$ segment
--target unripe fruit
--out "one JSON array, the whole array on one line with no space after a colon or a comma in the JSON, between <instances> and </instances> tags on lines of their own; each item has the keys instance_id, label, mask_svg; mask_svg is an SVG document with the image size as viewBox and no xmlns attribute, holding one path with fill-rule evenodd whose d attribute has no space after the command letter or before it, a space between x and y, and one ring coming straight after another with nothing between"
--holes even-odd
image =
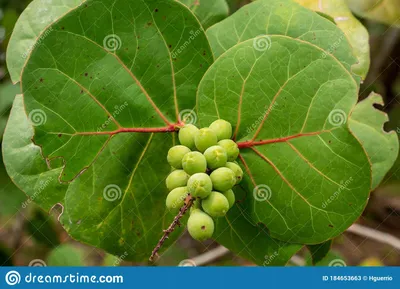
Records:
<instances>
[{"instance_id":1,"label":"unripe fruit","mask_svg":"<svg viewBox=\"0 0 400 289\"><path fill-rule=\"evenodd\" d=\"M180 208L184 206L185 202L185 200L188 195L187 187L180 187L173 189L168 195L166 199L166 204L167 208L173 212L177 212L181 209Z\"/></svg>"},{"instance_id":2,"label":"unripe fruit","mask_svg":"<svg viewBox=\"0 0 400 289\"><path fill-rule=\"evenodd\" d=\"M215 121L208 127L216 133L218 140L229 139L232 137L232 127L230 123L224 120L220 119L219 119Z\"/></svg>"},{"instance_id":3,"label":"unripe fruit","mask_svg":"<svg viewBox=\"0 0 400 289\"><path fill-rule=\"evenodd\" d=\"M202 201L202 207L204 211L212 217L220 217L225 216L228 211L230 207L228 199L221 193L214 191L213 191L207 198Z\"/></svg>"},{"instance_id":4,"label":"unripe fruit","mask_svg":"<svg viewBox=\"0 0 400 289\"><path fill-rule=\"evenodd\" d=\"M198 197L203 199L209 196L212 190L212 182L210 178L207 174L203 173L196 173L190 177L187 184L188 190L188 191L191 195L192 196L197 198Z\"/></svg>"},{"instance_id":5,"label":"unripe fruit","mask_svg":"<svg viewBox=\"0 0 400 289\"><path fill-rule=\"evenodd\" d=\"M229 203L229 210L235 203L235 197L234 193L232 189L229 190L222 193L227 199Z\"/></svg>"},{"instance_id":6,"label":"unripe fruit","mask_svg":"<svg viewBox=\"0 0 400 289\"><path fill-rule=\"evenodd\" d=\"M225 166L227 162L227 154L224 148L220 146L210 146L204 153L204 155L206 159L207 163L207 167L212 170Z\"/></svg>"},{"instance_id":7,"label":"unripe fruit","mask_svg":"<svg viewBox=\"0 0 400 289\"><path fill-rule=\"evenodd\" d=\"M228 157L228 161L232 161L236 160L239 154L239 149L237 145L234 141L229 139L225 139L218 142L218 145L224 148L226 152Z\"/></svg>"},{"instance_id":8,"label":"unripe fruit","mask_svg":"<svg viewBox=\"0 0 400 289\"><path fill-rule=\"evenodd\" d=\"M233 162L227 162L226 167L230 169L234 172L236 179L236 184L239 184L241 181L243 177L243 171L239 165Z\"/></svg>"},{"instance_id":9,"label":"unripe fruit","mask_svg":"<svg viewBox=\"0 0 400 289\"><path fill-rule=\"evenodd\" d=\"M201 152L203 152L208 148L212 146L217 145L217 137L215 133L211 129L207 128L201 128L195 136L195 145L197 149Z\"/></svg>"},{"instance_id":10,"label":"unripe fruit","mask_svg":"<svg viewBox=\"0 0 400 289\"><path fill-rule=\"evenodd\" d=\"M175 168L180 169L182 168L182 160L185 155L190 152L190 149L187 147L182 145L178 145L169 149L167 157L167 160L170 165Z\"/></svg>"},{"instance_id":11,"label":"unripe fruit","mask_svg":"<svg viewBox=\"0 0 400 289\"><path fill-rule=\"evenodd\" d=\"M236 182L236 178L235 174L231 169L224 167L217 169L211 173L210 177L212 181L214 189L219 191L224 192L230 189L234 186Z\"/></svg>"},{"instance_id":12,"label":"unripe fruit","mask_svg":"<svg viewBox=\"0 0 400 289\"><path fill-rule=\"evenodd\" d=\"M166 185L169 191L179 187L183 187L186 186L189 178L189 175L183 170L174 170L166 179Z\"/></svg>"},{"instance_id":13,"label":"unripe fruit","mask_svg":"<svg viewBox=\"0 0 400 289\"><path fill-rule=\"evenodd\" d=\"M182 166L184 170L184 171L190 175L192 175L196 173L203 173L205 172L207 167L207 163L205 158L204 155L199 152L190 152L186 154L185 155L182 160Z\"/></svg>"},{"instance_id":14,"label":"unripe fruit","mask_svg":"<svg viewBox=\"0 0 400 289\"><path fill-rule=\"evenodd\" d=\"M199 209L194 209L196 210L193 210L187 222L187 226L189 233L192 237L193 238L199 241L203 241L208 239L212 237L214 230L214 222L212 218L208 215Z\"/></svg>"},{"instance_id":15,"label":"unripe fruit","mask_svg":"<svg viewBox=\"0 0 400 289\"><path fill-rule=\"evenodd\" d=\"M195 150L195 143L194 139L196 134L198 133L199 129L195 126L191 124L188 124L179 130L179 140L181 144L193 150L194 148Z\"/></svg>"}]
</instances>

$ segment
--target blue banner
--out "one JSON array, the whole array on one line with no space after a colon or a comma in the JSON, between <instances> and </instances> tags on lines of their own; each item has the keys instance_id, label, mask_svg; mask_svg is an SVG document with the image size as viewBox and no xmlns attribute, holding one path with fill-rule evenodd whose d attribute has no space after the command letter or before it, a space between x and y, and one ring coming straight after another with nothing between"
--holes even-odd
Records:
<instances>
[{"instance_id":1,"label":"blue banner","mask_svg":"<svg viewBox=\"0 0 400 289\"><path fill-rule=\"evenodd\" d=\"M283 267L143 267L0 267L0 288L89 288L167 288L176 289L187 287L191 289L232 288L271 288L322 288L357 288L400 288L400 267Z\"/></svg>"}]
</instances>

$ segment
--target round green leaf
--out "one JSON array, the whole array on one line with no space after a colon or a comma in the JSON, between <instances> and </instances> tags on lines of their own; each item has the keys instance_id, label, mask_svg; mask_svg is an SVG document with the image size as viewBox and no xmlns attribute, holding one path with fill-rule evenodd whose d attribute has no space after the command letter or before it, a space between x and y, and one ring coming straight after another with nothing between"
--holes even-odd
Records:
<instances>
[{"instance_id":1,"label":"round green leaf","mask_svg":"<svg viewBox=\"0 0 400 289\"><path fill-rule=\"evenodd\" d=\"M371 167L362 146L349 130L347 120L357 101L358 85L350 73L334 56L320 57L325 54L321 48L304 41L286 36L270 36L270 44L266 50L256 45L264 36L260 36L237 45L218 58L203 78L198 91L198 112L201 126L206 126L220 117L234 124L234 136L241 149L241 162L246 175L244 184L248 195L241 206L254 222L265 224L272 237L288 242L308 244L318 244L340 234L359 217L366 204L371 186Z\"/></svg>"},{"instance_id":2,"label":"round green leaf","mask_svg":"<svg viewBox=\"0 0 400 289\"><path fill-rule=\"evenodd\" d=\"M360 141L365 149L367 154L370 159L372 166L372 189L375 189L381 182L387 173L393 166L398 156L399 148L399 142L397 133L395 131L387 132L383 129L384 124L388 122L389 118L387 114L375 108L373 104L384 105L382 97L375 93L371 93L369 97L358 103L353 111L349 120L350 129Z\"/></svg>"},{"instance_id":3,"label":"round green leaf","mask_svg":"<svg viewBox=\"0 0 400 289\"><path fill-rule=\"evenodd\" d=\"M282 35L298 39L310 43L323 49L322 56L325 57L332 55L338 59L348 71L351 71L352 65L356 64L357 60L353 55L352 48L346 40L346 36L334 23L322 16L290 0L273 1L267 0L259 0L244 6L231 16L208 29L207 33L215 58L219 57L230 48L237 44L264 34L265 38L260 38L258 45L261 49L265 46L270 45L268 36L278 35ZM359 77L354 75L355 79L359 82Z\"/></svg>"}]
</instances>

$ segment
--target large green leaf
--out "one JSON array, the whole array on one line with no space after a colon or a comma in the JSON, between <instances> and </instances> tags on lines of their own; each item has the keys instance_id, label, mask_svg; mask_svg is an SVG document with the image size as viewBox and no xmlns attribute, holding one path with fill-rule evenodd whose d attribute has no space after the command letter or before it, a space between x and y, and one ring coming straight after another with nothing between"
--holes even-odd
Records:
<instances>
[{"instance_id":1,"label":"large green leaf","mask_svg":"<svg viewBox=\"0 0 400 289\"><path fill-rule=\"evenodd\" d=\"M227 17L229 13L229 8L226 0L178 0L187 6L197 17L201 23L204 29L206 29L214 24L219 22Z\"/></svg>"},{"instance_id":2,"label":"large green leaf","mask_svg":"<svg viewBox=\"0 0 400 289\"><path fill-rule=\"evenodd\" d=\"M356 0L346 0L350 8L357 14L363 17L374 20L382 22L388 25L400 26L400 2L397 0L362 0L364 1Z\"/></svg>"},{"instance_id":3,"label":"large green leaf","mask_svg":"<svg viewBox=\"0 0 400 289\"><path fill-rule=\"evenodd\" d=\"M266 35L262 38L258 38L257 48L261 50L270 45L270 36L275 35L283 35L303 41L308 42L323 49L319 53L321 58L325 58L332 54L340 61L347 70L351 71L352 65L356 64L357 60L353 55L351 47L347 41L344 34L334 23L322 16L290 0L259 0L245 6L231 16L208 29L207 33L215 58L217 58L230 48L237 44L246 40L254 38L261 35Z\"/></svg>"},{"instance_id":4,"label":"large green leaf","mask_svg":"<svg viewBox=\"0 0 400 289\"><path fill-rule=\"evenodd\" d=\"M241 163L247 174L244 179L244 185L248 195L240 206L255 222L265 224L272 237L288 242L310 244L318 244L338 235L351 225L360 215L366 204L371 186L371 170L369 161L360 143L350 132L346 121L357 100L358 86L351 74L337 59L330 55L324 58L320 57L324 50L308 42L286 36L270 36L269 48L261 50L256 44L264 35L238 44L217 59L201 81L198 93L198 111L201 126L206 126L216 119L223 118L235 124L234 135L241 149Z\"/></svg>"},{"instance_id":5,"label":"large green leaf","mask_svg":"<svg viewBox=\"0 0 400 289\"><path fill-rule=\"evenodd\" d=\"M315 0L297 0L295 1L310 9L327 14L332 17L339 28L342 29L353 48L354 53L358 60L358 64L353 65L353 72L360 75L364 80L368 72L370 64L369 37L368 31L361 23L351 12L347 5L345 0L327 0L323 1ZM337 42L333 43L336 47Z\"/></svg>"},{"instance_id":6,"label":"large green leaf","mask_svg":"<svg viewBox=\"0 0 400 289\"><path fill-rule=\"evenodd\" d=\"M167 191L163 182L170 169L165 159L167 151L174 143L174 130L180 119L180 113L194 107L197 84L212 61L211 52L202 28L191 12L180 3L173 1L110 1L89 1L70 12L47 29L49 33L37 43L24 69L22 85L26 110L33 128L24 113L22 98L17 98L5 138L4 153L9 174L19 186L32 196L32 184L37 184L38 180L49 178L47 187L34 199L43 208L49 209L56 203L62 204L64 211L60 220L68 232L76 239L103 248L116 255L127 253L127 260L146 260L173 216L166 212L164 201ZM184 46L176 58L171 57L171 50ZM174 241L179 235L178 231L168 242ZM41 157L42 153L48 159L47 166ZM33 134L37 146L30 143ZM191 39L193 30L197 36Z\"/></svg>"},{"instance_id":7,"label":"large green leaf","mask_svg":"<svg viewBox=\"0 0 400 289\"><path fill-rule=\"evenodd\" d=\"M389 121L387 114L375 108L374 105L384 105L382 97L375 93L371 93L369 97L358 103L351 115L349 119L349 124L351 129L355 135L360 141L365 149L367 154L370 159L372 166L372 189L375 189L381 182L387 173L392 167L398 157L399 147L399 142L397 133L395 131L385 132L383 128L384 124Z\"/></svg>"},{"instance_id":8,"label":"large green leaf","mask_svg":"<svg viewBox=\"0 0 400 289\"><path fill-rule=\"evenodd\" d=\"M15 83L19 82L24 64L38 41L39 43L44 36L47 36L42 34L43 30L63 15L67 13L72 9L84 2L86 0L36 0L31 2L21 15L16 24L7 49L7 65L12 81Z\"/></svg>"},{"instance_id":9,"label":"large green leaf","mask_svg":"<svg viewBox=\"0 0 400 289\"><path fill-rule=\"evenodd\" d=\"M173 216L165 212L164 200L167 193L164 184L164 180L170 168L164 165L164 155L167 148L172 145L172 137L166 134L125 134L124 139L120 142L113 139L106 150L100 155L95 165L90 167L86 172L69 184L61 184L58 179L62 169L61 164L50 169L41 156L40 147L31 143L33 128L25 113L22 96L17 96L12 109L8 126L5 133L3 147L4 161L7 167L7 171L15 183L35 202L48 211L56 204L63 206L63 213L60 217L60 221L69 234L78 240L104 249L116 255L126 254L128 260L145 261ZM168 242L173 242L179 235L178 231ZM160 161L159 155L163 155Z\"/></svg>"}]
</instances>

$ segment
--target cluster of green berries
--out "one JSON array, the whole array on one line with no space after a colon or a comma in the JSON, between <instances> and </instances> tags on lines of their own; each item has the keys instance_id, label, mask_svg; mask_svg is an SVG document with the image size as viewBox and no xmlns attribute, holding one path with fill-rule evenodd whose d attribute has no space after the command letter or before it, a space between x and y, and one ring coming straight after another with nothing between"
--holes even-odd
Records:
<instances>
[{"instance_id":1,"label":"cluster of green berries","mask_svg":"<svg viewBox=\"0 0 400 289\"><path fill-rule=\"evenodd\" d=\"M243 171L235 161L240 153L237 145L232 139L232 127L230 123L222 119L214 121L208 128L198 129L196 126L189 124L179 130L179 140L181 144L171 148L168 153L167 159L173 170L166 180L167 187L170 191L166 200L166 206L175 213L184 206L186 198L190 195L195 200L190 212L187 227L190 234L194 239L202 241L212 237L214 230L214 222L212 218L224 216L235 203L235 196L232 188L242 180Z\"/></svg>"}]
</instances>

